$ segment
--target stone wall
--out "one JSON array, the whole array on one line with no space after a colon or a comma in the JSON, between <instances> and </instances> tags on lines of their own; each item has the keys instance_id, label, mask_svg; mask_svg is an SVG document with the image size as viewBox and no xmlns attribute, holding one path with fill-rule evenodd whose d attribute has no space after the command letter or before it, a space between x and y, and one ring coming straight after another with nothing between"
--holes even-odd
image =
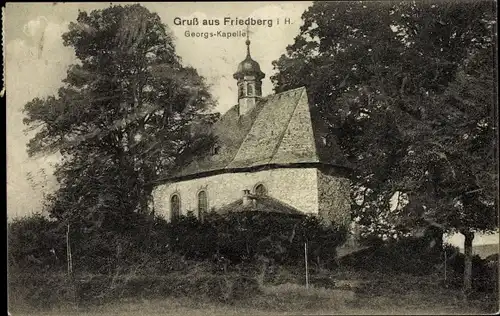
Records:
<instances>
[{"instance_id":1,"label":"stone wall","mask_svg":"<svg viewBox=\"0 0 500 316\"><path fill-rule=\"evenodd\" d=\"M350 223L351 219L350 183L348 179L334 174L333 170L321 170L317 169L317 180L319 208L319 215L327 222L331 222L348 227Z\"/></svg>"},{"instance_id":2,"label":"stone wall","mask_svg":"<svg viewBox=\"0 0 500 316\"><path fill-rule=\"evenodd\" d=\"M156 213L170 219L170 199L173 193L180 194L181 206L181 213L186 214L191 210L196 214L198 200L197 195L200 190L206 190L208 198L208 209L221 207L242 198L244 188L253 191L256 185L260 183L265 185L268 195L292 206L306 213L318 214L318 182L317 177L318 173L316 168L284 168L252 172L232 173L222 174L196 179L161 185L156 188L153 193Z\"/></svg>"}]
</instances>

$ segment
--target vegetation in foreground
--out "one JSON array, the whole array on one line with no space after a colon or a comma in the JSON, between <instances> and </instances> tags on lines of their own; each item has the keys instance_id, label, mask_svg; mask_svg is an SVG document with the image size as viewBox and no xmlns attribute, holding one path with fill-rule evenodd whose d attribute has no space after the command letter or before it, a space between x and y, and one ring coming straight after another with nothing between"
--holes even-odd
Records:
<instances>
[{"instance_id":1,"label":"vegetation in foreground","mask_svg":"<svg viewBox=\"0 0 500 316\"><path fill-rule=\"evenodd\" d=\"M115 246L113 253L97 252L84 242L75 242L73 248L75 256L73 273L68 276L67 263L64 256L58 259L59 251L51 246L64 243L66 235L54 222L39 216L10 223L9 238L15 250L9 253L9 304L13 310L52 311L70 306L79 310L106 310L128 306L140 309L168 308L161 301L174 302L181 309L202 309L211 305L216 312L231 308L252 314L259 311L306 312L334 310L346 313L356 310L375 311L407 308L433 311L437 309L458 310L464 306L473 311L492 312L497 301L497 270L487 262L476 257L473 265L474 291L466 306L460 295L465 258L451 247L429 249L427 238L407 238L397 242L376 245L339 259L333 250L343 239L343 233L334 227L326 228L312 217L291 217L278 214L233 213L226 217L208 213L202 223L190 215L172 223L157 219L148 235L149 246L135 247L122 247L138 236L122 235L117 243L108 243ZM306 240L310 246L309 259L309 288L305 289L305 273L303 245ZM443 250L448 253L447 280L443 281ZM323 239L336 242L330 247L319 247L326 244ZM90 265L88 257L96 262ZM101 266L106 260L109 266Z\"/></svg>"},{"instance_id":2,"label":"vegetation in foreground","mask_svg":"<svg viewBox=\"0 0 500 316\"><path fill-rule=\"evenodd\" d=\"M401 276L398 278L384 278L383 286L379 286L375 289L360 285L352 288L332 289L313 285L306 289L304 285L289 283L262 286L259 293L246 293L245 296L225 302L209 299L205 296L194 292L191 296L174 297L170 296L149 298L137 296L130 298L121 298L98 305L81 304L75 305L64 303L59 304L49 309L44 309L22 306L12 306L11 311L18 315L94 315L153 315L239 315L243 314L252 315L260 315L281 313L336 314L446 314L456 313L465 314L477 314L492 313L498 310L495 299L488 295L477 297L465 303L461 298L461 292L454 289L447 289L435 284L434 276L411 278ZM400 277L409 280L402 283ZM374 282L377 276L373 276Z\"/></svg>"}]
</instances>

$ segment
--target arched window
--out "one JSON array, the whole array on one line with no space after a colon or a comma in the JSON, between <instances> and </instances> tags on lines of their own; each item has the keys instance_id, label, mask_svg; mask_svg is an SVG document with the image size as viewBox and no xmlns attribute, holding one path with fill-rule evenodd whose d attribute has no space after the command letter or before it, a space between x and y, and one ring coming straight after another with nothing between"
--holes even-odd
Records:
<instances>
[{"instance_id":1,"label":"arched window","mask_svg":"<svg viewBox=\"0 0 500 316\"><path fill-rule=\"evenodd\" d=\"M253 86L251 83L248 83L247 86L247 96L252 96L254 95L254 91Z\"/></svg>"},{"instance_id":2,"label":"arched window","mask_svg":"<svg viewBox=\"0 0 500 316\"><path fill-rule=\"evenodd\" d=\"M242 82L238 84L238 99L243 98L244 96L244 86L243 82Z\"/></svg>"},{"instance_id":3,"label":"arched window","mask_svg":"<svg viewBox=\"0 0 500 316\"><path fill-rule=\"evenodd\" d=\"M211 149L211 153L212 155L216 155L220 153L219 152L220 146L218 144L214 144Z\"/></svg>"},{"instance_id":4,"label":"arched window","mask_svg":"<svg viewBox=\"0 0 500 316\"><path fill-rule=\"evenodd\" d=\"M265 186L263 184L259 184L255 187L254 192L255 190L255 195L259 196L263 196L267 194L267 190Z\"/></svg>"},{"instance_id":5,"label":"arched window","mask_svg":"<svg viewBox=\"0 0 500 316\"><path fill-rule=\"evenodd\" d=\"M200 191L198 194L198 218L201 219L202 219L203 215L207 212L208 208L208 204L207 195L206 191Z\"/></svg>"},{"instance_id":6,"label":"arched window","mask_svg":"<svg viewBox=\"0 0 500 316\"><path fill-rule=\"evenodd\" d=\"M172 220L177 219L180 215L180 196L177 194L175 194L171 196L170 204L171 208L171 218Z\"/></svg>"}]
</instances>

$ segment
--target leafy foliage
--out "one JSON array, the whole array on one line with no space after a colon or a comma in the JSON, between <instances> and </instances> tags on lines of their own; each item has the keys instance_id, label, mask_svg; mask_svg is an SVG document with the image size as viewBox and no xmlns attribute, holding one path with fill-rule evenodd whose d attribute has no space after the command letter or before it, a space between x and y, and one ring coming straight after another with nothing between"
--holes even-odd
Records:
<instances>
[{"instance_id":1,"label":"leafy foliage","mask_svg":"<svg viewBox=\"0 0 500 316\"><path fill-rule=\"evenodd\" d=\"M324 269L338 266L323 264L317 265L317 254L323 262L334 259L334 248L326 247L326 239L334 246L340 243L344 232L318 225L314 218L304 217L293 218L279 214L248 214L233 213L226 217L208 213L203 223L192 216L182 217L176 222L168 223L157 217L151 229L145 233L144 225L150 225L143 213L135 218L137 229L131 233L127 231L115 232L109 240L98 242L91 236L71 236L76 272L74 280L70 281L64 271L65 259L47 264L51 258L51 251L43 251L45 241L51 245L53 240L64 242L65 231L54 226L56 222L37 215L19 220L9 224L9 295L12 303L13 298L38 307L49 307L65 302L78 302L84 304L95 304L122 298L150 298L172 296L181 297L194 295L198 298L227 302L232 300L251 297L259 293L263 284L304 283L303 242L307 239L309 247L310 284L322 287L331 287L336 284L335 269ZM380 247L373 247L341 259L339 263L342 267L355 270L375 270L375 276L403 274L404 279L410 273L433 274L436 265L442 262L440 253L428 249L429 239L410 239ZM485 267L483 261L476 258L474 262L475 287L483 291L492 291L494 269ZM460 273L463 269L463 256L459 255L454 260L451 252L447 249L451 282L458 280L452 272ZM38 242L41 246L33 253L33 242ZM119 252L113 252L118 241L122 248ZM52 230L53 237L48 238L47 232Z\"/></svg>"},{"instance_id":2,"label":"leafy foliage","mask_svg":"<svg viewBox=\"0 0 500 316\"><path fill-rule=\"evenodd\" d=\"M311 99L328 122L331 133L338 136L339 143L354 166L353 181L354 218L366 226L375 226L374 232L398 237L394 229L422 219L442 227L444 231L461 232L466 238L465 246L468 260L466 272L470 274L471 264L470 257L472 241L475 231L490 231L499 226L495 209L497 194L498 128L495 121L496 79L496 36L494 3L489 1L463 2L448 1L432 3L427 2L315 2L302 16L304 23L295 41L274 64L277 72L272 78L277 92L306 85ZM406 202L395 209L390 199L405 197ZM466 277L465 289L470 287L470 278Z\"/></svg>"},{"instance_id":3,"label":"leafy foliage","mask_svg":"<svg viewBox=\"0 0 500 316\"><path fill-rule=\"evenodd\" d=\"M191 215L169 224L170 229L166 230L170 237L172 249L191 259L215 259L230 264L234 264L254 262L264 258L278 264L293 264L303 261L304 251L304 242L308 243L310 253L316 255L310 259L320 257L328 263L332 263L335 258L335 248L343 242L346 232L341 228L324 226L318 218L310 216L293 216L274 213L263 213L250 212L246 213L233 213L223 216L213 213L207 214L203 221L199 221Z\"/></svg>"},{"instance_id":4,"label":"leafy foliage","mask_svg":"<svg viewBox=\"0 0 500 316\"><path fill-rule=\"evenodd\" d=\"M385 244L370 247L344 257L340 260L340 264L353 268L355 270L364 270L388 274L403 273L415 275L428 275L436 271L435 266L441 263L441 247L430 248L428 238L421 238L409 237L396 241L392 241Z\"/></svg>"},{"instance_id":5,"label":"leafy foliage","mask_svg":"<svg viewBox=\"0 0 500 316\"><path fill-rule=\"evenodd\" d=\"M130 226L120 225L121 231L109 229L107 235L97 235L91 229L75 230L69 236L73 251L74 264L79 273L122 274L139 268L143 272L165 273L183 268L181 262L209 260L220 267L245 263L255 263L264 260L278 264L293 265L304 260L304 243L308 242L311 263L319 257L326 262L335 260L335 248L344 240L345 232L332 226L326 227L316 218L307 216L290 217L282 214L254 213L234 213L224 216L209 212L202 222L193 216L183 216L173 222L167 222L159 217L155 218L153 225L145 214L135 214L135 218L128 218ZM11 249L9 262L11 266L23 270L38 266L42 267L46 261L50 260L52 255L50 250L56 245L64 250L66 230L58 227L58 223L38 216L17 221L9 225L9 241ZM60 254L54 263L59 263L57 267L65 267L66 257Z\"/></svg>"},{"instance_id":6,"label":"leafy foliage","mask_svg":"<svg viewBox=\"0 0 500 316\"><path fill-rule=\"evenodd\" d=\"M341 243L346 233L331 226L327 228L316 218L303 216L292 217L281 214L255 213L233 213L226 216L210 213L206 215L202 223L193 216L183 216L173 222L168 222L157 216L152 222L146 214L135 213L133 217L128 218L128 225L119 225L123 230L109 230L106 235L89 229L73 230L69 236L73 251L74 283L69 282L64 273L67 257L59 254L65 250L66 230L58 222L36 215L9 224L9 265L11 286L29 301L53 304L59 299L72 300L72 295L85 302L140 295L186 295L196 293L221 300L245 296L258 290L258 274L271 274L270 267L297 266L302 268L304 260L304 242L308 241L311 266L321 260L323 266L335 264L335 247ZM57 258L52 258L51 247L56 247ZM39 282L46 282L45 286L40 286ZM150 292L143 290L150 286Z\"/></svg>"},{"instance_id":7,"label":"leafy foliage","mask_svg":"<svg viewBox=\"0 0 500 316\"><path fill-rule=\"evenodd\" d=\"M387 220L378 224L390 228L390 222L398 222L399 213L381 217L381 213L391 213L391 199L400 194L419 207L406 208L404 214L418 219L423 218L438 222L447 230L463 231L492 229L497 226L493 207L497 190L496 186L495 155L498 149L496 139L497 126L494 120L496 92L494 72L496 52L493 3L485 0L472 3L448 2L393 2L381 3L359 2L316 2L303 15L304 24L294 42L274 64L277 72L272 78L276 92L306 85L312 100L328 122L331 133L337 135L342 148L355 167L353 177L353 206L357 215L367 226L383 217Z\"/></svg>"},{"instance_id":8,"label":"leafy foliage","mask_svg":"<svg viewBox=\"0 0 500 316\"><path fill-rule=\"evenodd\" d=\"M59 263L65 260L65 245L64 232L55 221L51 221L41 214L33 214L33 215L15 219L8 224L7 234L9 251L8 254L8 263L10 268L25 269L31 269L34 271L41 272L49 269L56 272L65 266Z\"/></svg>"}]
</instances>

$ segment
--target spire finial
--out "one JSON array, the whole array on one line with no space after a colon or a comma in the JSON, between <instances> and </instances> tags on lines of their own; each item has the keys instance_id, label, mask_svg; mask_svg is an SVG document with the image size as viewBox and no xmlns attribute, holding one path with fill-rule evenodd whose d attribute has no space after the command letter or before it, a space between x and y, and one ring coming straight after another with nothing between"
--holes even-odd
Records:
<instances>
[{"instance_id":1,"label":"spire finial","mask_svg":"<svg viewBox=\"0 0 500 316\"><path fill-rule=\"evenodd\" d=\"M247 25L247 35L246 33L247 37L246 42L245 42L247 46L247 57L250 57L250 43L251 43L249 39L249 33L250 33L249 29L249 25Z\"/></svg>"}]
</instances>

